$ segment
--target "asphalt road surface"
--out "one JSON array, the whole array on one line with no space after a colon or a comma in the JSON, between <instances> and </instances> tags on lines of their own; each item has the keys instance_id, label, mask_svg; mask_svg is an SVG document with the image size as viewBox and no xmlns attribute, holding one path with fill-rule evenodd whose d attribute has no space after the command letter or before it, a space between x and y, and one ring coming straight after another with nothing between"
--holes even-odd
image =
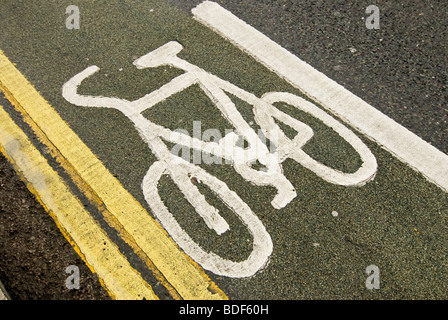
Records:
<instances>
[{"instance_id":1,"label":"asphalt road surface","mask_svg":"<svg viewBox=\"0 0 448 320\"><path fill-rule=\"evenodd\" d=\"M252 276L227 276L218 273L198 256L190 257L204 268L206 275L231 299L447 299L448 198L446 192L359 132L353 129L375 158L378 165L374 178L362 186L347 187L326 181L290 158L283 162L283 173L298 195L279 210L271 205L276 188L249 183L231 164L198 164L202 169L222 181L246 203L261 223L272 242L272 250L263 265ZM81 94L102 97L113 97L134 101L155 90L183 73L172 65L138 70L132 63L138 58L173 40L182 45L179 57L259 97L268 92L287 92L306 98L302 92L209 28L192 18L191 10L202 1L83 1L31 2L2 0L0 15L0 48L108 170L151 216L163 222L148 202L142 183L149 168L157 162L158 156L145 142L130 120L116 109L77 106L62 95L62 87L74 76L92 65L99 66L99 71L84 81L78 89ZM441 1L407 1L405 5L391 1L372 3L368 1L217 1L221 6L442 152L448 153L447 26L448 5ZM51 218L12 172L11 165L2 157L0 235L2 243L0 278L13 299L107 299L108 295L94 274L85 266L54 224ZM176 182L166 174L159 180L158 193L180 227L199 247L228 261L244 261L252 253L255 236L207 186L194 178L192 182L226 220L230 229L220 235L212 231L185 198ZM169 97L142 113L144 118L171 130L181 129L191 134L200 120L202 130L217 129L224 137L226 129L233 129L231 121L221 115L200 86L193 85ZM275 104L278 109L312 127L315 135L302 149L326 166L348 173L357 171L362 161L356 150L323 122L286 104ZM128 244L93 206L85 205L131 264L162 298L172 298ZM51 164L55 162L14 107L2 95L0 104ZM257 129L257 119L248 103L232 94L230 99L253 130ZM82 278L80 290L69 290L65 284L65 268L70 265L80 265ZM78 5L80 12L80 29L68 29L65 23L68 16L65 10L68 5ZM366 7L377 4L380 11L379 29L368 29ZM371 288L366 283L371 265L379 272L379 287ZM280 128L294 137L294 130L285 125ZM57 170L65 180L70 178L58 166ZM182 238L171 235L177 243Z\"/></svg>"}]
</instances>

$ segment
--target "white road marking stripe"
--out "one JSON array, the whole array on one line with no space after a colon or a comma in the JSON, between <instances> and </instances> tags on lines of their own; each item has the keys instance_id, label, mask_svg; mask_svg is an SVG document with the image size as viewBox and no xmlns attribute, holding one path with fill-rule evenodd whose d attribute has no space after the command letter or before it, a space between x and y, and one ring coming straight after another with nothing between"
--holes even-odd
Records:
<instances>
[{"instance_id":1,"label":"white road marking stripe","mask_svg":"<svg viewBox=\"0 0 448 320\"><path fill-rule=\"evenodd\" d=\"M239 48L250 55L315 101L388 151L397 158L419 172L433 183L448 193L448 156L414 134L338 84L297 57L216 3L209 1L205 1L192 10L194 18L233 43Z\"/></svg>"}]
</instances>

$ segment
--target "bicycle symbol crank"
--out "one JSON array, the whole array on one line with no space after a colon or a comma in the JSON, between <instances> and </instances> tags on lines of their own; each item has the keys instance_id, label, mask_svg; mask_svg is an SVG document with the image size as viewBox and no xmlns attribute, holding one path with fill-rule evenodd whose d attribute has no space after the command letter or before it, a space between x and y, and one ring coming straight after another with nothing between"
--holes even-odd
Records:
<instances>
[{"instance_id":1,"label":"bicycle symbol crank","mask_svg":"<svg viewBox=\"0 0 448 320\"><path fill-rule=\"evenodd\" d=\"M377 170L376 159L366 145L349 129L312 103L291 93L283 92L274 92L266 93L260 98L178 57L177 54L184 48L178 42L169 42L133 62L138 69L153 68L167 65L186 71L182 75L178 76L158 89L134 101L110 97L80 95L77 91L83 80L100 70L97 66L91 66L76 75L63 85L62 94L65 99L76 106L114 108L119 110L132 121L138 132L158 159L149 169L143 180L142 187L146 201L160 223L174 240L188 255L205 269L220 275L231 277L248 277L253 275L266 264L273 249L272 241L263 224L246 203L224 183L198 166L173 154L162 140L194 148L222 158L231 161L236 171L245 179L256 185L268 185L276 188L277 192L271 203L274 208L281 209L297 196L296 190L282 172L282 162L289 158L294 160L328 182L345 186L361 186L374 178ZM160 198L157 187L162 175L169 175L191 205L204 220L208 227L220 235L229 230L229 226L216 209L209 204L190 179L192 175L209 187L239 218L248 229L253 238L253 248L247 260L235 262L225 259L211 252L205 252L181 227ZM225 118L236 128L237 133L228 133L218 142L206 142L158 125L143 117L142 112L156 105L171 96L195 84L199 85ZM345 173L329 167L317 161L304 152L302 148L312 137L314 133L311 127L279 110L273 105L277 102L283 102L307 113L320 120L337 133L357 151L361 158L362 164L355 173ZM271 141L275 141L277 146L275 152L270 151L241 115L227 93L231 94L253 106L256 122ZM297 133L293 139L289 139L275 121L279 121L294 129ZM255 159L265 166L265 170L256 170L250 165ZM237 146L238 137L243 137L250 145L246 148Z\"/></svg>"}]
</instances>

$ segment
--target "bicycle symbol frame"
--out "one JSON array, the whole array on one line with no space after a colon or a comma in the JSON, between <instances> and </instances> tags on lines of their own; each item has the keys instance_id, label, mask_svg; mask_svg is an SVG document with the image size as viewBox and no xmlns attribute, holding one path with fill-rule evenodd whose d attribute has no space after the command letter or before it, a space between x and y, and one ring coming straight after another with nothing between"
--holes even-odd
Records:
<instances>
[{"instance_id":1,"label":"bicycle symbol frame","mask_svg":"<svg viewBox=\"0 0 448 320\"><path fill-rule=\"evenodd\" d=\"M266 93L260 98L176 56L183 48L180 43L172 41L134 61L134 65L139 69L152 68L168 65L185 71L158 89L134 101L130 101L113 97L91 96L78 94L78 88L84 80L100 70L97 66L92 66L77 74L64 84L62 94L67 101L77 106L114 108L120 111L131 120L142 138L159 160L151 165L142 182L142 187L145 199L157 219L182 250L205 269L219 275L231 277L248 277L253 275L266 264L273 250L273 243L263 224L246 203L224 183L201 168L173 154L162 140L188 147L231 161L237 173L255 185L268 185L276 188L277 192L270 204L276 209L282 209L298 195L292 184L282 173L282 162L289 158L294 160L328 182L345 186L361 186L374 178L377 170L376 158L356 134L312 103L291 93L283 92L274 92ZM218 210L209 204L189 177L193 176L206 185L234 212L248 229L253 238L253 250L244 261L230 261L210 252L205 252L181 227L160 198L158 191L158 183L164 173L169 175L188 201L209 227L219 235L229 230L229 225L220 215ZM218 142L206 142L156 124L145 118L141 113L173 95L186 89L197 83L226 119L236 128L236 132L228 133ZM353 147L360 156L362 164L355 173L345 173L329 167L317 161L304 152L302 148L312 137L314 133L311 127L279 110L273 105L277 102L283 102L299 109L317 118L337 133ZM275 141L277 145L275 152L271 152L241 115L227 93L231 94L253 106L256 121L268 139ZM297 133L293 139L289 139L276 123L274 119L283 123L294 129ZM256 170L250 165L255 159L265 166L265 170ZM249 144L248 148L237 147L238 137L243 137Z\"/></svg>"}]
</instances>

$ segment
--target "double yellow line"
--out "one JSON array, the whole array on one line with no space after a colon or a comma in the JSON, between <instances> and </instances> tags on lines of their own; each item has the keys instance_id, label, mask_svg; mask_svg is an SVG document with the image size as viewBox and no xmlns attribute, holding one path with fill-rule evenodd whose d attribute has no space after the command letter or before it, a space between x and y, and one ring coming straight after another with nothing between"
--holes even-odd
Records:
<instances>
[{"instance_id":1,"label":"double yellow line","mask_svg":"<svg viewBox=\"0 0 448 320\"><path fill-rule=\"evenodd\" d=\"M164 285L174 299L227 299L226 295L211 281L202 269L183 252L161 227L139 203L106 168L103 164L69 127L59 115L0 50L0 89L41 141L48 147L52 155L70 176L77 186L98 209L103 215L108 224L117 230L120 236L146 264L160 283ZM131 265L119 249L70 189L65 182L33 145L27 136L15 123L4 109L0 107L0 149L14 166L33 193L53 218L64 235L93 272L97 274L102 284L114 299L158 299L151 287Z\"/></svg>"}]
</instances>

